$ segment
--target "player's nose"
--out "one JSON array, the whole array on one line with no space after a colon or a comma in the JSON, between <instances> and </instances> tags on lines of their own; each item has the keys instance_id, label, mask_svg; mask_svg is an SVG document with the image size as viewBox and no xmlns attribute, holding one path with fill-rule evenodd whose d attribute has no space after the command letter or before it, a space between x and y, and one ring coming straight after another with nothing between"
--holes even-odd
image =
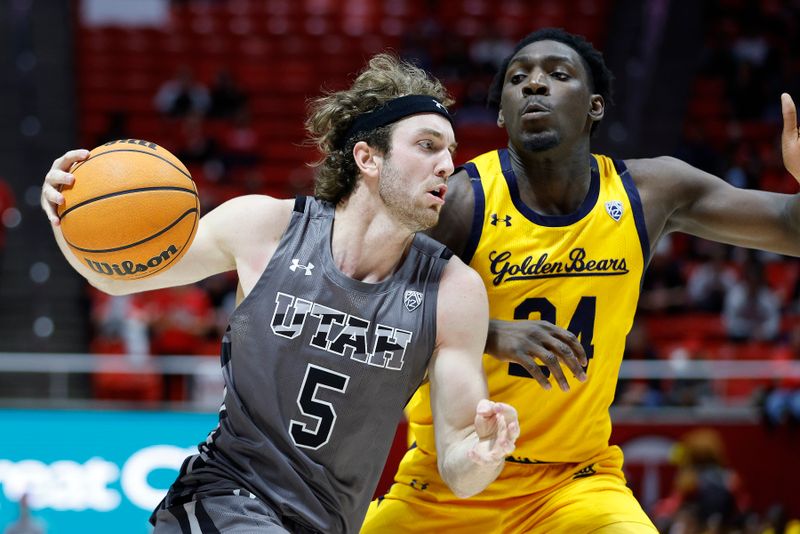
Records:
<instances>
[{"instance_id":1,"label":"player's nose","mask_svg":"<svg viewBox=\"0 0 800 534\"><path fill-rule=\"evenodd\" d=\"M437 164L436 170L435 174L445 179L453 173L454 169L454 164L452 154L448 151L443 151L443 156Z\"/></svg>"},{"instance_id":2,"label":"player's nose","mask_svg":"<svg viewBox=\"0 0 800 534\"><path fill-rule=\"evenodd\" d=\"M546 95L549 91L546 74L542 71L536 71L529 76L526 83L523 88L524 95Z\"/></svg>"}]
</instances>

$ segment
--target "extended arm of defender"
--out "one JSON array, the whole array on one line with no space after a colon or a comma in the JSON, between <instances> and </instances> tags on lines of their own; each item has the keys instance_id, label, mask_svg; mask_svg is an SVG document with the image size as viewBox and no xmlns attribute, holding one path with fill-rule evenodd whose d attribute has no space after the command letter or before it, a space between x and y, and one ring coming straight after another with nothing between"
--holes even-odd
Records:
<instances>
[{"instance_id":1,"label":"extended arm of defender","mask_svg":"<svg viewBox=\"0 0 800 534\"><path fill-rule=\"evenodd\" d=\"M465 498L479 493L495 479L503 469L505 458L513 451L519 428L516 410L508 405L487 400L488 392L482 365L482 356L488 325L488 306L485 288L479 276L454 257L448 265L440 283L437 313L437 348L429 367L431 398L439 471L444 481L458 497Z\"/></svg>"},{"instance_id":2,"label":"extended arm of defender","mask_svg":"<svg viewBox=\"0 0 800 534\"><path fill-rule=\"evenodd\" d=\"M628 167L637 185L650 198L642 198L650 212L645 212L652 244L663 233L680 231L707 239L744 247L766 250L787 255L800 256L800 194L791 195L735 188L721 179L673 158L656 158L651 160L631 160ZM784 93L782 100L784 126L782 136L783 161L787 170L800 182L800 135L798 131L796 107L790 96Z\"/></svg>"}]
</instances>

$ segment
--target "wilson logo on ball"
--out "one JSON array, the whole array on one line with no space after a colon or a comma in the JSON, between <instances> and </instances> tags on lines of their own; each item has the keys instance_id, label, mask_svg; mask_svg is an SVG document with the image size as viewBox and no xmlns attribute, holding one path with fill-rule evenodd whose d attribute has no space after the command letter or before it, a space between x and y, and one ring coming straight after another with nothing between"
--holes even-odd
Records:
<instances>
[{"instance_id":1,"label":"wilson logo on ball","mask_svg":"<svg viewBox=\"0 0 800 534\"><path fill-rule=\"evenodd\" d=\"M100 262L84 257L84 259L91 269L101 275L114 276L129 276L145 272L150 269L157 267L163 262L165 262L178 253L178 249L175 245L171 245L165 250L158 255L151 258L144 264L127 260L119 263L110 264L106 262Z\"/></svg>"}]
</instances>

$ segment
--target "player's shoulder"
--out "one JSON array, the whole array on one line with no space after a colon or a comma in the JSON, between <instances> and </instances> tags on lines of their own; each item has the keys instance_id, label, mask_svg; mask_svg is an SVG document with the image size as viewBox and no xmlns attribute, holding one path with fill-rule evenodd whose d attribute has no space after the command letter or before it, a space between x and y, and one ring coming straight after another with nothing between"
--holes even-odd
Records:
<instances>
[{"instance_id":1,"label":"player's shoulder","mask_svg":"<svg viewBox=\"0 0 800 534\"><path fill-rule=\"evenodd\" d=\"M677 158L668 156L662 156L653 158L625 160L625 164L638 191L646 207L656 206L669 212L682 204L696 200L701 193L719 182L717 178Z\"/></svg>"},{"instance_id":2,"label":"player's shoulder","mask_svg":"<svg viewBox=\"0 0 800 534\"><path fill-rule=\"evenodd\" d=\"M478 273L463 263L459 258L454 256L448 263L443 273L440 283L437 300L437 337L440 343L446 339L453 341L463 338L467 338L476 332L487 327L489 313L487 292L484 284Z\"/></svg>"},{"instance_id":3,"label":"player's shoulder","mask_svg":"<svg viewBox=\"0 0 800 534\"><path fill-rule=\"evenodd\" d=\"M254 195L245 195L233 198L225 202L218 207L216 211L223 211L226 215L230 215L237 219L244 219L256 224L260 224L275 223L283 220L287 220L291 215L294 204L294 199L282 199L273 197L266 195Z\"/></svg>"},{"instance_id":4,"label":"player's shoulder","mask_svg":"<svg viewBox=\"0 0 800 534\"><path fill-rule=\"evenodd\" d=\"M455 171L447 180L448 191L445 198L449 201L445 204L448 208L459 207L463 208L466 205L470 205L474 200L471 179L467 171L464 167L458 167Z\"/></svg>"},{"instance_id":5,"label":"player's shoulder","mask_svg":"<svg viewBox=\"0 0 800 534\"><path fill-rule=\"evenodd\" d=\"M452 294L473 292L479 296L486 294L486 289L483 281L478 273L456 256L451 257L443 271L440 283L440 294L446 298Z\"/></svg>"},{"instance_id":6,"label":"player's shoulder","mask_svg":"<svg viewBox=\"0 0 800 534\"><path fill-rule=\"evenodd\" d=\"M206 226L219 236L239 242L246 241L275 240L279 239L289 222L294 204L294 199L280 199L264 195L244 195L228 200L210 212L204 217Z\"/></svg>"},{"instance_id":7,"label":"player's shoulder","mask_svg":"<svg viewBox=\"0 0 800 534\"><path fill-rule=\"evenodd\" d=\"M678 179L684 176L690 175L692 171L696 169L687 163L677 158L670 156L657 156L659 157L629 159L623 160L632 177L637 184L641 181L663 179Z\"/></svg>"}]
</instances>

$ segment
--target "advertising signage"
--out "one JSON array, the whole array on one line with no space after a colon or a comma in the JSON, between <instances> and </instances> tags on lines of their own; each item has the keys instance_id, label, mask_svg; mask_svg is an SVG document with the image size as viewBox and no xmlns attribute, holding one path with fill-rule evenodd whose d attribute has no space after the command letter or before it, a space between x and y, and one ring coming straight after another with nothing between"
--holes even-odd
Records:
<instances>
[{"instance_id":1,"label":"advertising signage","mask_svg":"<svg viewBox=\"0 0 800 534\"><path fill-rule=\"evenodd\" d=\"M193 413L122 411L0 410L0 426L5 430L0 445L0 532L19 517L21 500L24 494L34 521L43 526L48 534L83 532L105 532L143 534L152 531L147 519L173 481L184 458L196 451L196 447L217 424L217 414Z\"/></svg>"}]
</instances>

